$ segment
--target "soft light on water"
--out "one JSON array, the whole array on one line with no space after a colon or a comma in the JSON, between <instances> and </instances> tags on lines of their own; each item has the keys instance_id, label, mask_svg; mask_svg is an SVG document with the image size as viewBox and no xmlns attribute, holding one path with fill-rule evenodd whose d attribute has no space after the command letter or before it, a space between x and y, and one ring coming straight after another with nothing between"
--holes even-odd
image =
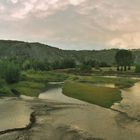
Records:
<instances>
[{"instance_id":1,"label":"soft light on water","mask_svg":"<svg viewBox=\"0 0 140 140\"><path fill-rule=\"evenodd\" d=\"M8 99L10 100L4 99L0 99L0 131L6 130L7 129L18 128L25 127L29 122L30 115L31 111L29 108L29 107L26 103L22 101L18 101L14 99Z\"/></svg>"}]
</instances>

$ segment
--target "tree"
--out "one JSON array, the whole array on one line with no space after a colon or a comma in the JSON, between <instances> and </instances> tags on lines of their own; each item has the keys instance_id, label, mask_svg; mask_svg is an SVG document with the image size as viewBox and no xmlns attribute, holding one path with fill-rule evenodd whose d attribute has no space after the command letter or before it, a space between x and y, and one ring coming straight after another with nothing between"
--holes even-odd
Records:
<instances>
[{"instance_id":1,"label":"tree","mask_svg":"<svg viewBox=\"0 0 140 140\"><path fill-rule=\"evenodd\" d=\"M76 67L76 63L75 60L68 58L67 59L59 60L53 62L52 64L52 68L55 69L62 69L71 68L75 68Z\"/></svg>"},{"instance_id":2,"label":"tree","mask_svg":"<svg viewBox=\"0 0 140 140\"><path fill-rule=\"evenodd\" d=\"M115 60L116 58L117 68L118 72L119 70L124 71L122 70L126 71L128 66L128 70L132 69L131 68L131 64L132 65L134 61L134 57L131 51L127 50L120 50L116 53ZM121 66L121 70L120 68Z\"/></svg>"},{"instance_id":3,"label":"tree","mask_svg":"<svg viewBox=\"0 0 140 140\"><path fill-rule=\"evenodd\" d=\"M137 63L135 70L136 73L140 73L140 65L138 64Z\"/></svg>"},{"instance_id":4,"label":"tree","mask_svg":"<svg viewBox=\"0 0 140 140\"><path fill-rule=\"evenodd\" d=\"M5 62L1 62L0 65L1 78L6 79L4 80L8 83L15 83L19 81L20 79L20 74L21 76L19 65L15 64L14 62L10 62L4 61Z\"/></svg>"},{"instance_id":5,"label":"tree","mask_svg":"<svg viewBox=\"0 0 140 140\"><path fill-rule=\"evenodd\" d=\"M64 59L63 61L62 59L61 66L63 68L75 68L76 66L76 64L74 60L72 59Z\"/></svg>"},{"instance_id":6,"label":"tree","mask_svg":"<svg viewBox=\"0 0 140 140\"><path fill-rule=\"evenodd\" d=\"M85 72L86 73L91 72L92 68L90 65L87 65L83 64L81 65L80 66L80 71Z\"/></svg>"}]
</instances>

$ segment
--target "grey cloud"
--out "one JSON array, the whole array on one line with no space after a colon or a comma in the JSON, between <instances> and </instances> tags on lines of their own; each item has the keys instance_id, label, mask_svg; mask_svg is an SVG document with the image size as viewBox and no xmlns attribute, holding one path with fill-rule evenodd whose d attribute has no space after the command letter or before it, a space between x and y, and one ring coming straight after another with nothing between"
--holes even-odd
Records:
<instances>
[{"instance_id":1,"label":"grey cloud","mask_svg":"<svg viewBox=\"0 0 140 140\"><path fill-rule=\"evenodd\" d=\"M139 48L140 44L139 40L140 36L140 10L139 12L140 4L139 0L90 0L1 0L0 3L0 38L25 40L32 41L37 41L51 44L62 48L71 49L96 49L116 47L125 48Z\"/></svg>"}]
</instances>

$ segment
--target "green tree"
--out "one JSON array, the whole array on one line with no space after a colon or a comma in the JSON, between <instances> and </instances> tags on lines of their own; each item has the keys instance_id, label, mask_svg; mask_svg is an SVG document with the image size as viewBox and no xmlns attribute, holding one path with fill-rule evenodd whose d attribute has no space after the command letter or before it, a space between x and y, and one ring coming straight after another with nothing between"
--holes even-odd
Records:
<instances>
[{"instance_id":1,"label":"green tree","mask_svg":"<svg viewBox=\"0 0 140 140\"><path fill-rule=\"evenodd\" d=\"M92 68L90 65L81 64L80 66L80 70L81 72L85 72L86 73L91 72Z\"/></svg>"},{"instance_id":2,"label":"green tree","mask_svg":"<svg viewBox=\"0 0 140 140\"><path fill-rule=\"evenodd\" d=\"M137 63L135 70L136 73L140 73L140 65L138 64Z\"/></svg>"},{"instance_id":3,"label":"green tree","mask_svg":"<svg viewBox=\"0 0 140 140\"><path fill-rule=\"evenodd\" d=\"M1 72L1 77L4 78L7 83L15 83L19 81L20 79L20 74L21 76L19 65L16 64L12 62L2 62L0 66L0 70L2 73Z\"/></svg>"},{"instance_id":4,"label":"green tree","mask_svg":"<svg viewBox=\"0 0 140 140\"><path fill-rule=\"evenodd\" d=\"M120 50L116 53L115 60L116 58L117 68L118 72L119 70L124 71L122 70L126 71L128 66L128 70L132 69L131 68L131 64L132 65L134 61L134 57L131 51L127 50Z\"/></svg>"}]
</instances>

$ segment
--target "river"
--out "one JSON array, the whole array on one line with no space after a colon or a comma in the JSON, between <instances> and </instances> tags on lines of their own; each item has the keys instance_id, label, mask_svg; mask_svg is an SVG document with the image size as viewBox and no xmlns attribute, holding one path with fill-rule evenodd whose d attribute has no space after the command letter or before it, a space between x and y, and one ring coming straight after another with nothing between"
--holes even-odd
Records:
<instances>
[{"instance_id":1,"label":"river","mask_svg":"<svg viewBox=\"0 0 140 140\"><path fill-rule=\"evenodd\" d=\"M52 140L139 140L140 138L140 81L132 87L128 89L122 90L122 94L123 100L119 103L114 104L111 109L107 109L99 106L87 103L83 101L79 101L79 100L67 97L64 94L63 96L61 87L52 89L40 94L39 98L36 102L36 107L34 107L37 117L37 121L35 126L29 131L22 133L23 134L16 132L16 137L18 134L19 140L21 137L25 140L24 137L28 140L47 140L45 139ZM5 113L1 110L7 110L7 113L0 115L0 116L4 116L0 120L0 124L4 124L0 128L2 130L8 128L14 124L24 121L24 126L28 119L29 121L29 114L30 110L28 110L29 106L23 101L16 100L16 104L14 105L15 100L10 100L10 104L8 103L4 103L5 107L0 107L0 112ZM0 140L15 140L15 136L12 132L6 136L0 136ZM13 123L9 116L12 116ZM1 98L0 103L4 102ZM2 122L2 120L3 119L6 121ZM19 123L21 128L22 125ZM33 101L31 100L29 103ZM9 114L12 113L12 115ZM16 117L16 119L13 118Z\"/></svg>"},{"instance_id":2,"label":"river","mask_svg":"<svg viewBox=\"0 0 140 140\"><path fill-rule=\"evenodd\" d=\"M82 101L77 100L69 98L62 94L61 88L57 88L46 92L39 95L40 99L45 99L67 103L72 103L79 104L80 102L81 106L77 105L77 107L67 109L54 113L51 117L57 118L55 121L56 125L61 126L62 121L65 124L70 124L69 128L77 129L77 130L87 134L96 138L98 138L110 140L139 140L140 136L139 131L140 133L140 121L139 123L140 117L140 82L138 83L137 83L132 87L128 89L122 90L122 92L123 100L119 103L115 104L112 108L114 110L104 108L94 105L89 104ZM113 87L113 85L108 84L110 85L106 85L106 86Z\"/></svg>"},{"instance_id":3,"label":"river","mask_svg":"<svg viewBox=\"0 0 140 140\"><path fill-rule=\"evenodd\" d=\"M29 107L29 106L30 105L25 102L16 98L1 98L0 101L0 131L3 131L8 129L19 128L25 127L28 123L29 125L29 121L31 110Z\"/></svg>"}]
</instances>

